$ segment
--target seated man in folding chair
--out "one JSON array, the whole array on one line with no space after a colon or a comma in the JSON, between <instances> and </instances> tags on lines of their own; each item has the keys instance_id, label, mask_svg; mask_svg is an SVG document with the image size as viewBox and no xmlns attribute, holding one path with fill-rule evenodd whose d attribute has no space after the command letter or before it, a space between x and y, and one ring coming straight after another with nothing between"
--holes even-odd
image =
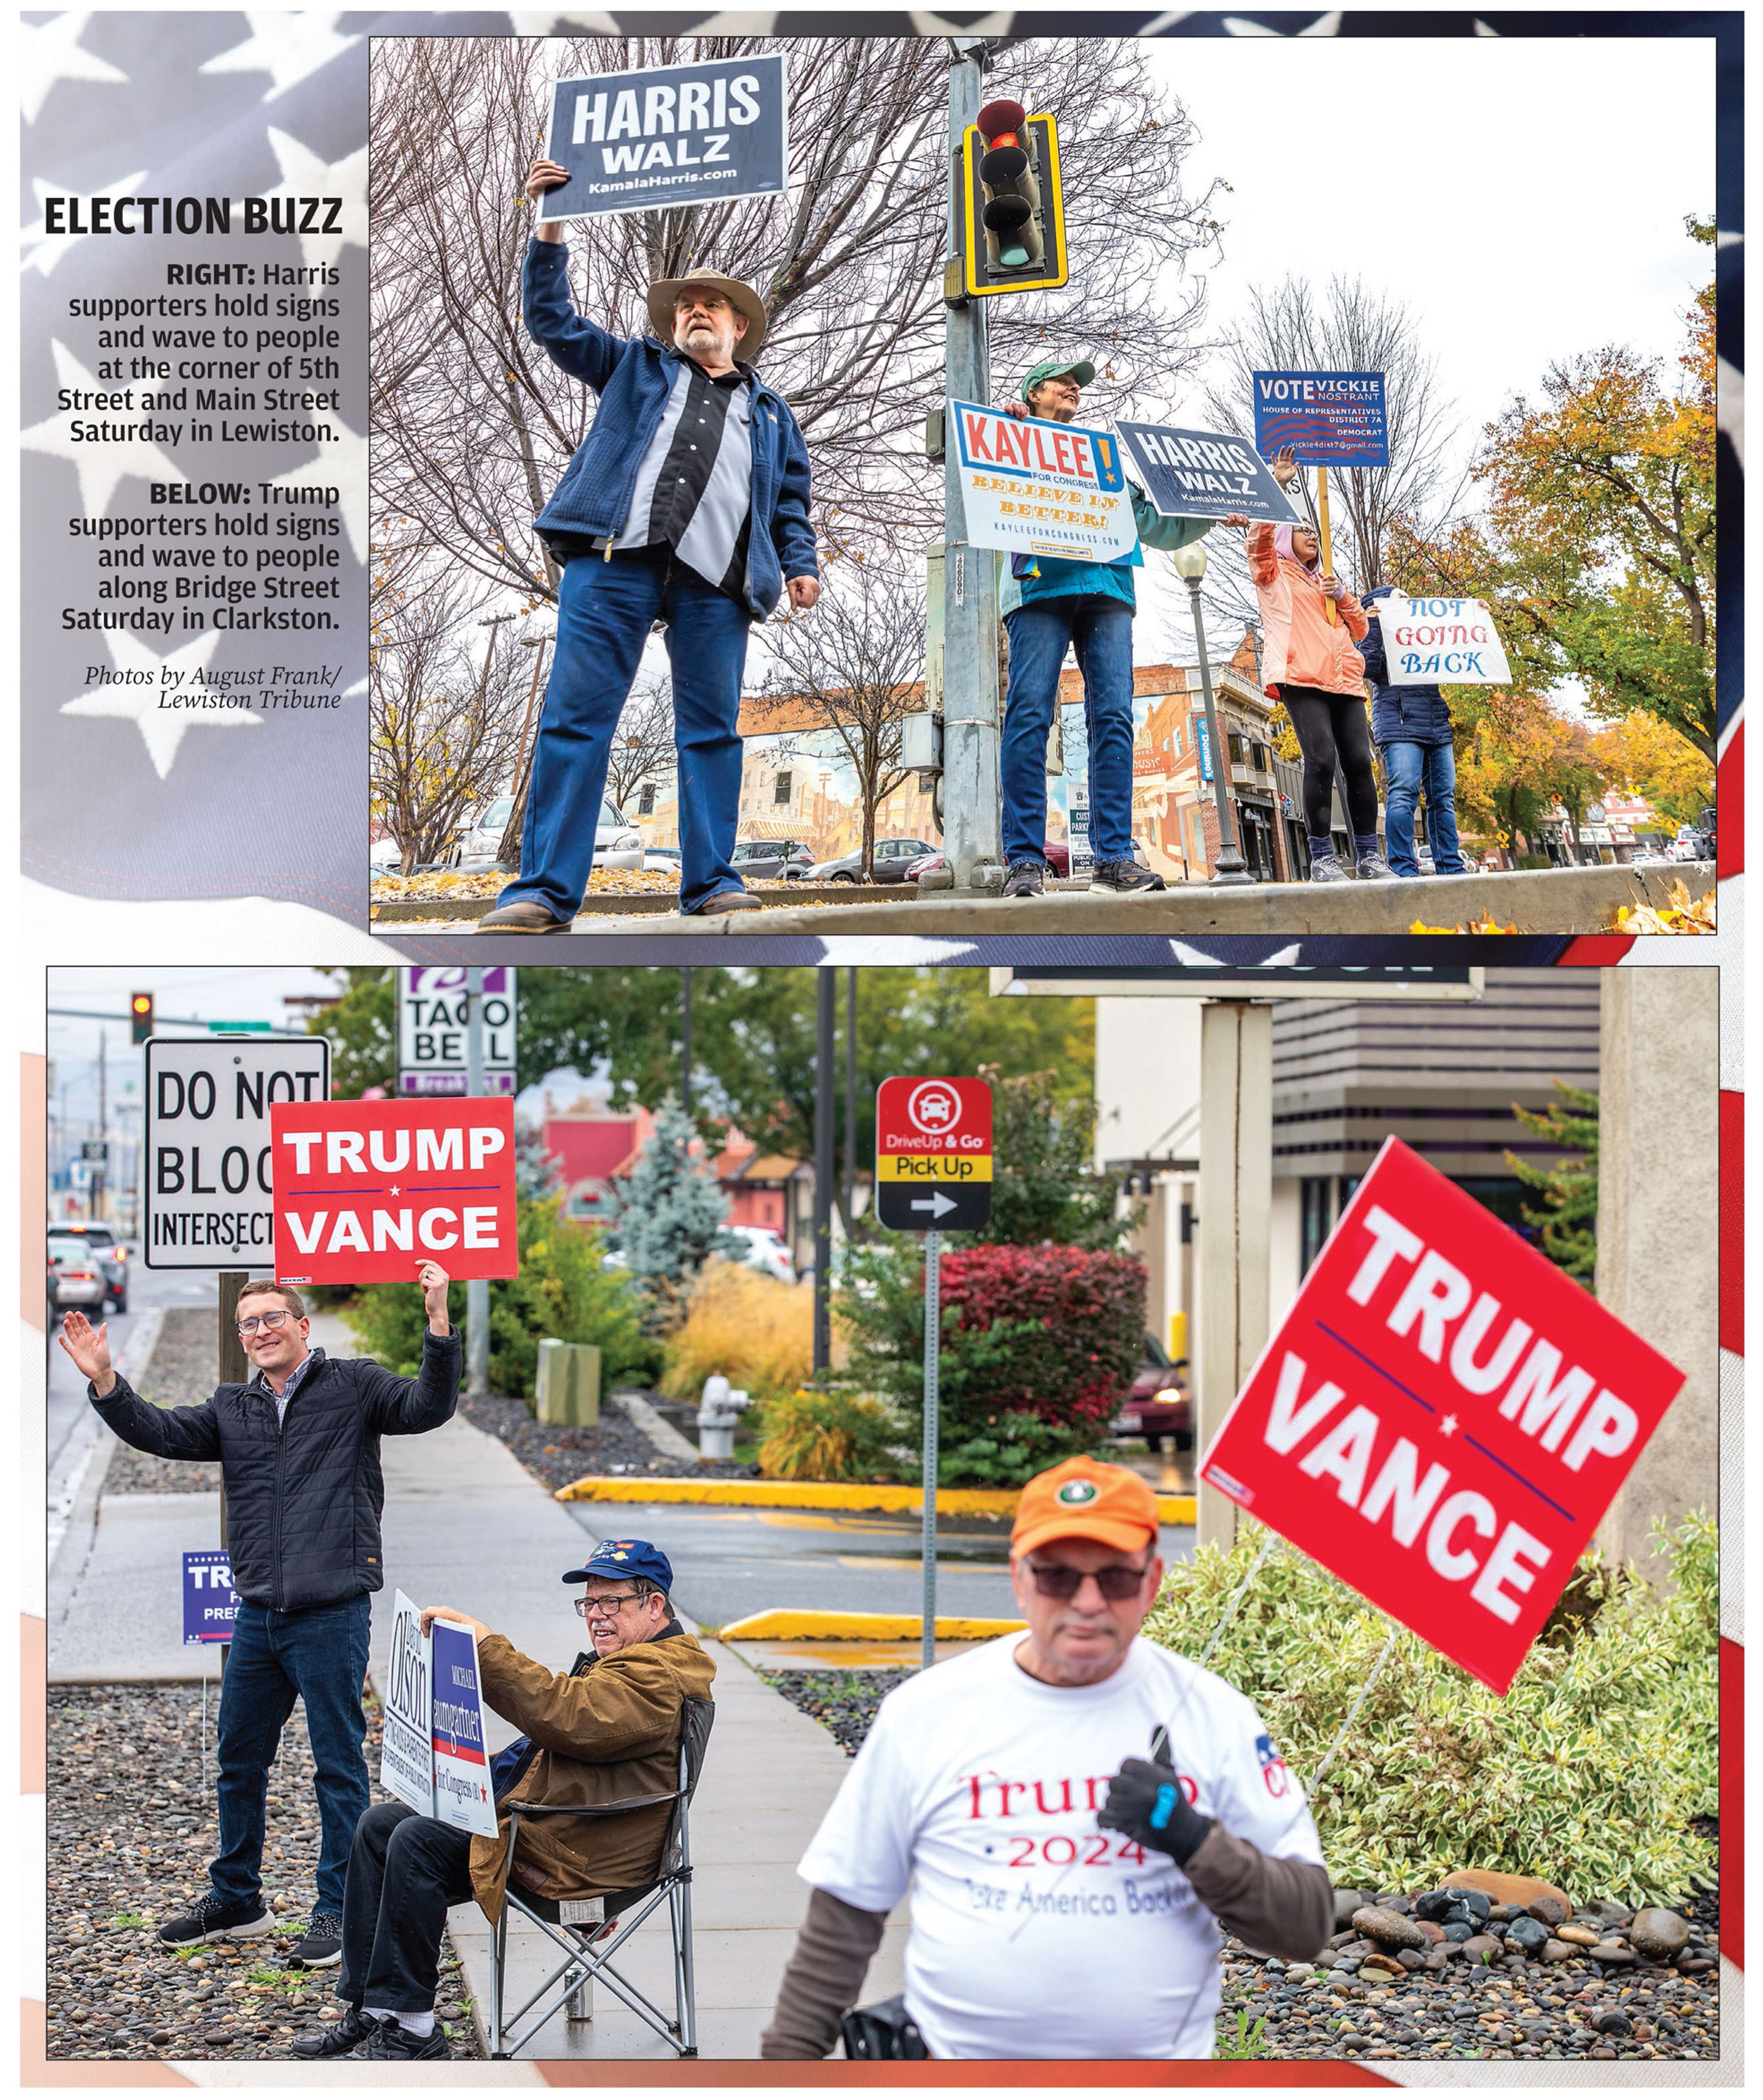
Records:
<instances>
[{"instance_id":1,"label":"seated man in folding chair","mask_svg":"<svg viewBox=\"0 0 1763 2100\"><path fill-rule=\"evenodd\" d=\"M346 1878L342 1955L335 1992L346 2008L335 2023L292 2045L298 2058L412 2061L448 2058L451 2050L434 2020L439 1952L448 1907L475 1897L493 1921L502 1910L509 1804L592 1807L675 1791L684 1701L708 1699L715 1664L671 1613L671 1564L652 1543L607 1541L561 1580L586 1586L575 1608L585 1617L594 1653L580 1655L567 1675L545 1669L481 1622L447 1607L423 1610L424 1634L437 1617L469 1626L476 1635L482 1693L488 1706L528 1732L492 1760L502 1835L475 1837L392 1801L371 1807L357 1824ZM564 1901L642 1887L655 1878L671 1815L667 1798L656 1806L593 1820L563 1816L522 1819L511 1873L524 1894Z\"/></svg>"}]
</instances>

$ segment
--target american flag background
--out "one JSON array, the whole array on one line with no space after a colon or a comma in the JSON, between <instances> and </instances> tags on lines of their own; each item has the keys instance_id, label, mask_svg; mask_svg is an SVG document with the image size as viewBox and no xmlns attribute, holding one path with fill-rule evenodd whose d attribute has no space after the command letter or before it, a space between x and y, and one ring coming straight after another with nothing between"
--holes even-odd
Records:
<instances>
[{"instance_id":1,"label":"american flag background","mask_svg":"<svg viewBox=\"0 0 1763 2100\"><path fill-rule=\"evenodd\" d=\"M1071 33L1071 13L29 12L19 16L15 61L21 104L21 867L32 883L61 895L63 928L105 924L105 909L246 899L298 907L310 960L365 960L368 844L366 676L369 40L376 35L671 33L846 35ZM1458 940L1451 960L1536 966L1717 966L1721 972L1721 1263L1723 2027L1731 2050L1741 2033L1737 1969L1743 1962L1743 13L1109 10L1082 16L1098 34L1233 37L1708 38L1717 48L1718 933L1690 948L1664 938L1522 936ZM56 391L92 385L93 325L69 317L68 301L166 292L165 267L187 245L203 259L334 266L341 281L325 290L341 304L341 442L241 448L74 445ZM90 544L68 532L68 520L145 514L149 483L227 479L342 490L339 633L236 635L65 633L58 609L95 603ZM1439 955L1437 940L745 938L742 964L1398 964ZM43 201L51 196L337 196L341 232L193 243L50 233ZM98 684L92 668L187 672L279 663L340 668L336 711L289 717L267 711L167 715L149 686ZM680 964L723 960L712 940L578 937L546 960ZM1532 2085L1527 2065L1330 2066L1330 2083ZM389 961L526 961L510 944L401 933L377 951ZM1732 2082L1730 2062L1674 2067L1673 2082ZM1270 2066L1219 2064L1220 2081L1275 2082ZM154 2084L194 2082L168 2066L154 2067Z\"/></svg>"}]
</instances>

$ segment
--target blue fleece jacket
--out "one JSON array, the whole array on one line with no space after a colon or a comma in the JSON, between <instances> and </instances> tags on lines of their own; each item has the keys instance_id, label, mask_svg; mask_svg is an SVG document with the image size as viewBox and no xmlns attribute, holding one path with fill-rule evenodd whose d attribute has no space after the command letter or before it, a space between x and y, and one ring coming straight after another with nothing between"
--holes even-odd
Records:
<instances>
[{"instance_id":1,"label":"blue fleece jacket","mask_svg":"<svg viewBox=\"0 0 1763 2100\"><path fill-rule=\"evenodd\" d=\"M590 386L600 398L594 422L536 523L537 531L599 538L616 536L624 525L641 460L661 420L683 355L653 337L620 338L581 315L573 307L567 276L568 244L530 240L523 269L523 311L528 330L559 368ZM802 435L783 397L752 374L750 529L745 585L747 610L755 621L767 618L781 598L785 577L818 576L815 538L810 518L811 472Z\"/></svg>"},{"instance_id":2,"label":"blue fleece jacket","mask_svg":"<svg viewBox=\"0 0 1763 2100\"><path fill-rule=\"evenodd\" d=\"M1433 748L1451 743L1454 739L1449 708L1438 685L1394 685L1390 682L1381 617L1372 617L1366 638L1356 645L1364 661L1366 678L1372 689L1372 736L1380 747L1401 741ZM1381 586L1369 591L1360 602L1367 607L1394 595L1393 587Z\"/></svg>"}]
</instances>

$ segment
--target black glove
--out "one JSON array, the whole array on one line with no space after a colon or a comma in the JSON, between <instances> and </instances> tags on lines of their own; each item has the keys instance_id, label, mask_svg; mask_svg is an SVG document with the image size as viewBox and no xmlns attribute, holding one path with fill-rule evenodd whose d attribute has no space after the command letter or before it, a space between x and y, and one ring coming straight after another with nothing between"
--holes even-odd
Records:
<instances>
[{"instance_id":1,"label":"black glove","mask_svg":"<svg viewBox=\"0 0 1763 2100\"><path fill-rule=\"evenodd\" d=\"M1189 1803L1173 1766L1129 1757L1111 1781L1106 1802L1098 1815L1098 1827L1121 1831L1146 1848L1165 1853L1182 1867L1193 1856L1213 1826L1212 1819L1200 1815Z\"/></svg>"}]
</instances>

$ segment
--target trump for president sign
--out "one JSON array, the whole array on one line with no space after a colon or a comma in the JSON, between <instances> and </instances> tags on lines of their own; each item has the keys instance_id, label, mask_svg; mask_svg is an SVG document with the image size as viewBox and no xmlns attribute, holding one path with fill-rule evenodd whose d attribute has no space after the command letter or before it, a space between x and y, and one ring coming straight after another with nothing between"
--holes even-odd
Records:
<instances>
[{"instance_id":1,"label":"trump for president sign","mask_svg":"<svg viewBox=\"0 0 1763 2100\"><path fill-rule=\"evenodd\" d=\"M1537 1251L1398 1140L1385 1143L1200 1463L1201 1477L1498 1693L1507 1691L1601 1517L1684 1381L1684 1375Z\"/></svg>"},{"instance_id":2,"label":"trump for president sign","mask_svg":"<svg viewBox=\"0 0 1763 2100\"><path fill-rule=\"evenodd\" d=\"M347 1283L413 1279L422 1259L435 1259L454 1280L517 1275L513 1103L506 1098L466 1097L437 1100L364 1101L276 1105L271 1115L276 1268L278 1280L292 1283Z\"/></svg>"}]
</instances>

